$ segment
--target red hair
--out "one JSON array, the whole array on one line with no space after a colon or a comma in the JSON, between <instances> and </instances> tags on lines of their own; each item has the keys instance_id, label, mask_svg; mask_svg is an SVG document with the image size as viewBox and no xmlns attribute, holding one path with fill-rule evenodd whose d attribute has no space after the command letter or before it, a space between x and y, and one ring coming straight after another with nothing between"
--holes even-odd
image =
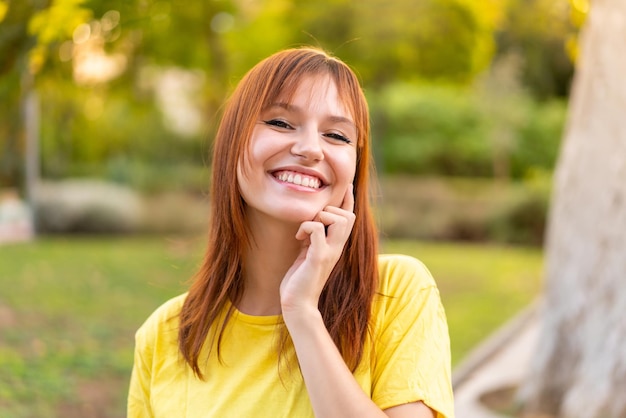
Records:
<instances>
[{"instance_id":1,"label":"red hair","mask_svg":"<svg viewBox=\"0 0 626 418\"><path fill-rule=\"evenodd\" d=\"M214 143L212 172L210 226L207 249L202 266L196 274L180 314L179 348L184 358L199 378L203 378L198 362L201 351L208 338L212 325L216 328L209 342L211 348L217 338L218 357L223 332L233 310L232 304L224 316L223 311L229 301L236 303L243 295L242 258L249 242L244 203L235 179L239 160L246 155L254 126L262 110L281 97L291 98L303 78L316 75L328 75L335 83L341 99L353 117L357 130L357 158L354 185L356 220L343 252L320 297L319 308L329 333L349 367L354 370L361 359L368 330L372 300L377 288L378 273L377 268L378 237L370 205L370 179L372 167L369 140L370 132L368 106L357 78L346 64L318 49L301 48L281 51L260 62L247 73L237 86L227 104Z\"/></svg>"}]
</instances>

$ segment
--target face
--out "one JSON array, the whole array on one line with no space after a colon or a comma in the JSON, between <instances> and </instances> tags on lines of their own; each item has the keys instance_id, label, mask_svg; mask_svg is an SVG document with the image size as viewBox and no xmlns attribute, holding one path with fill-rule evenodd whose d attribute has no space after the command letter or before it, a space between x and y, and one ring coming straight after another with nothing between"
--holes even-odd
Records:
<instances>
[{"instance_id":1,"label":"face","mask_svg":"<svg viewBox=\"0 0 626 418\"><path fill-rule=\"evenodd\" d=\"M280 99L262 111L253 131L247 159L239 160L237 176L239 187L243 198L247 205L248 219L261 219L268 217L287 222L296 223L315 219L316 215L327 206L341 206L345 193L355 177L357 132L352 117L340 99L335 83L329 76L311 76L303 80L289 102Z\"/></svg>"}]
</instances>

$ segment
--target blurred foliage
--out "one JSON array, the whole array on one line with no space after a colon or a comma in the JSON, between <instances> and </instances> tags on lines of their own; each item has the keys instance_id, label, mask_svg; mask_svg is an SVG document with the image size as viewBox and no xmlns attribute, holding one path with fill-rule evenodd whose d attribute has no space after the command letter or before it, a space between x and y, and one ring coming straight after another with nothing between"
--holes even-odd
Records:
<instances>
[{"instance_id":1,"label":"blurred foliage","mask_svg":"<svg viewBox=\"0 0 626 418\"><path fill-rule=\"evenodd\" d=\"M532 169L551 170L555 162L566 114L566 107L564 101L555 99L543 102L532 101L526 94L489 97L488 93L457 86L431 84L420 86L401 83L387 85L380 95L372 96L370 100L373 110L382 114L387 127L385 134L375 139L382 143L382 157L380 165L384 172L429 175L465 176L521 179Z\"/></svg>"},{"instance_id":2,"label":"blurred foliage","mask_svg":"<svg viewBox=\"0 0 626 418\"><path fill-rule=\"evenodd\" d=\"M290 17L300 22L303 32L296 40L305 43L316 42L338 54L358 69L366 86L376 88L398 79L413 80L422 78L451 80L464 83L488 66L494 51L493 31L496 23L493 8L502 7L493 1L475 2L455 0L397 0L391 7L387 0L372 0L360 2L345 0L328 1L328 7L320 7L320 3L304 0L294 0L294 12Z\"/></svg>"},{"instance_id":3,"label":"blurred foliage","mask_svg":"<svg viewBox=\"0 0 626 418\"><path fill-rule=\"evenodd\" d=\"M51 51L51 45L61 42L71 37L78 27L91 19L92 15L90 10L84 7L85 0L56 0L47 7L34 11L32 16L28 22L28 34L36 38L36 42L29 52L28 57L28 68L31 74L37 74L48 59L48 55ZM11 11L14 5L11 4Z\"/></svg>"},{"instance_id":4,"label":"blurred foliage","mask_svg":"<svg viewBox=\"0 0 626 418\"><path fill-rule=\"evenodd\" d=\"M257 61L281 48L308 44L318 45L340 56L358 72L371 102L378 161L390 172L519 177L534 167L551 169L557 149L564 106L572 74L576 32L587 11L583 0L490 0L482 2L467 0L398 0L394 1L304 0L208 0L180 3L170 0L0 0L0 187L18 185L23 183L24 123L21 112L26 95L33 90L39 95L41 106L41 170L44 177L103 176L132 184L138 181L129 177L133 166L177 167L207 165L209 143L224 99L240 77ZM503 85L498 74L508 75Z\"/></svg>"},{"instance_id":5,"label":"blurred foliage","mask_svg":"<svg viewBox=\"0 0 626 418\"><path fill-rule=\"evenodd\" d=\"M524 85L537 97L543 99L554 96L568 96L573 70L572 62L568 52L573 52L572 48L577 30L577 25L581 24L581 14L579 9L573 7L566 1L542 0L508 0L503 26L503 30L497 32L496 37L501 55L512 52L524 57L521 67L521 78ZM572 0L572 3L580 3L582 0Z\"/></svg>"},{"instance_id":6,"label":"blurred foliage","mask_svg":"<svg viewBox=\"0 0 626 418\"><path fill-rule=\"evenodd\" d=\"M420 177L404 175L386 175L380 179L382 196L376 205L379 225L384 236L393 239L433 240L486 242L532 246L541 246L543 242L551 187L551 180L548 172L537 168L521 181L511 182L494 181L487 179L460 177Z\"/></svg>"}]
</instances>

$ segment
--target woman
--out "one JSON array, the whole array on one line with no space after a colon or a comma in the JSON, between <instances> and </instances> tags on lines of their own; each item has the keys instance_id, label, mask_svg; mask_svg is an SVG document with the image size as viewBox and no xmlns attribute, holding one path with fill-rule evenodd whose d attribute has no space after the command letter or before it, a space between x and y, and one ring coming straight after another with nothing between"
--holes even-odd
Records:
<instances>
[{"instance_id":1,"label":"woman","mask_svg":"<svg viewBox=\"0 0 626 418\"><path fill-rule=\"evenodd\" d=\"M151 416L160 417L453 417L448 330L436 285L426 268L417 260L404 256L377 256L377 233L369 204L370 148L367 104L354 73L342 62L314 48L284 50L257 64L239 83L227 105L215 140L209 241L204 263L187 293L171 300L158 309L137 332L135 358L128 404L129 417Z\"/></svg>"}]
</instances>

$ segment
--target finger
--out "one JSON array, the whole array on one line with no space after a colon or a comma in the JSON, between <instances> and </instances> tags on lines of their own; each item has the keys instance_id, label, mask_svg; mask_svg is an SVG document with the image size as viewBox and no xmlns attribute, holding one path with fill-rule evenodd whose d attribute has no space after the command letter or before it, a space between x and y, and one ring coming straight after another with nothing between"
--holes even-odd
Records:
<instances>
[{"instance_id":1,"label":"finger","mask_svg":"<svg viewBox=\"0 0 626 418\"><path fill-rule=\"evenodd\" d=\"M324 225L322 222L310 221L304 221L300 226L296 234L296 239L303 241L309 237L311 246L315 246L317 249L319 246L324 244L326 235Z\"/></svg>"},{"instance_id":2,"label":"finger","mask_svg":"<svg viewBox=\"0 0 626 418\"><path fill-rule=\"evenodd\" d=\"M345 217L350 217L354 215L354 213L344 209L332 206L328 206L324 208L325 213L326 212L331 213ZM319 217L315 219L319 219Z\"/></svg>"},{"instance_id":3,"label":"finger","mask_svg":"<svg viewBox=\"0 0 626 418\"><path fill-rule=\"evenodd\" d=\"M348 224L351 228L353 226L356 218L356 215L352 212L340 208L329 206L324 209L324 213L325 212L339 216L340 216L346 219Z\"/></svg>"},{"instance_id":4,"label":"finger","mask_svg":"<svg viewBox=\"0 0 626 418\"><path fill-rule=\"evenodd\" d=\"M337 224L347 224L347 217L349 213L343 210L331 207L330 207L325 210L318 213L318 217L321 223L327 226L331 226Z\"/></svg>"},{"instance_id":5,"label":"finger","mask_svg":"<svg viewBox=\"0 0 626 418\"><path fill-rule=\"evenodd\" d=\"M353 193L354 189L354 185L350 184L348 187L344 196L344 199L341 206L341 209L343 209L353 213L354 211L354 195Z\"/></svg>"},{"instance_id":6,"label":"finger","mask_svg":"<svg viewBox=\"0 0 626 418\"><path fill-rule=\"evenodd\" d=\"M343 243L347 238L351 232L354 221L354 214L348 212L340 209L334 208L336 210L341 212L339 213L334 213L330 211L323 211L318 214L320 221L325 225L327 225L327 237L329 242L337 242L341 241Z\"/></svg>"}]
</instances>

